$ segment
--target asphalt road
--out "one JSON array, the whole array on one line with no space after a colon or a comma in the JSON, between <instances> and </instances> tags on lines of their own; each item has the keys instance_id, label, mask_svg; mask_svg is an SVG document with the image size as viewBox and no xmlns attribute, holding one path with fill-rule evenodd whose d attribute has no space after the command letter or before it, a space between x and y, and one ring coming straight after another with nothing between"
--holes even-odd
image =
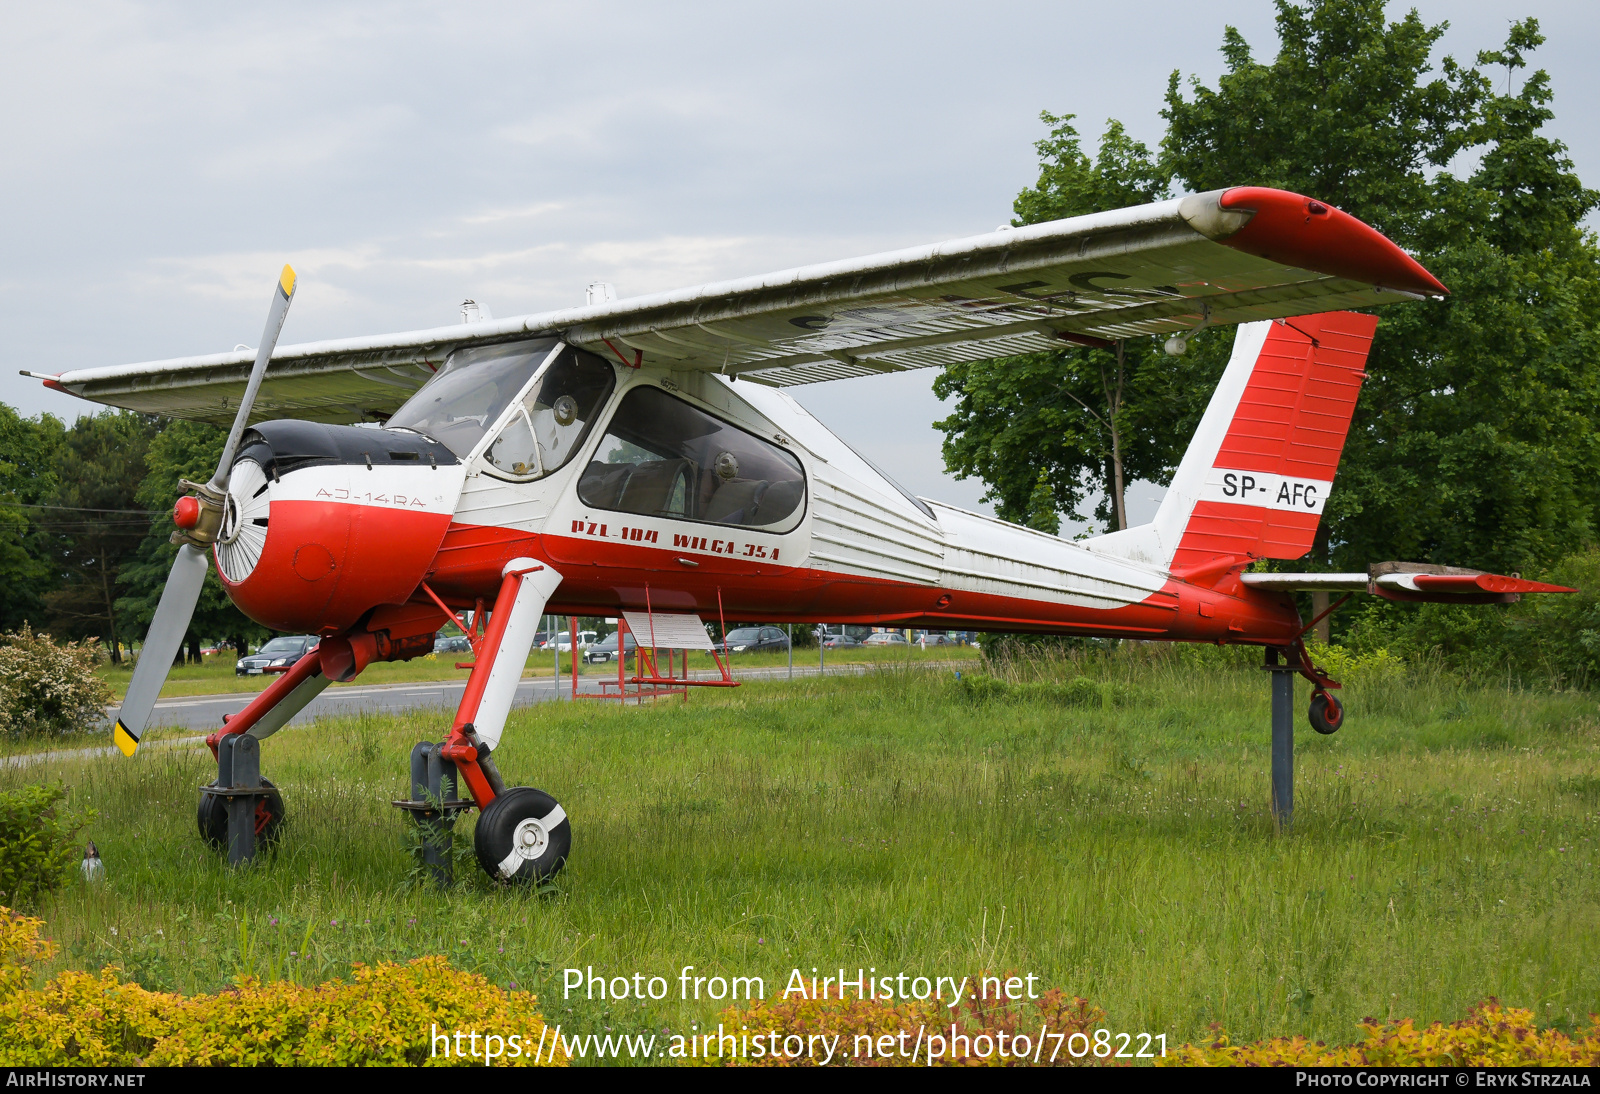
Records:
<instances>
[{"instance_id":1,"label":"asphalt road","mask_svg":"<svg viewBox=\"0 0 1600 1094\"><path fill-rule=\"evenodd\" d=\"M465 679L396 685L329 687L288 724L299 725L323 716L364 712L397 712L420 708L442 708L453 712L460 702L466 683ZM239 712L255 697L250 692L174 698L158 701L149 723L153 726L170 726L210 731L222 727L224 715ZM519 685L513 706L525 706L540 702L571 700L570 678L564 678L556 689L549 679L524 679ZM771 668L734 670L735 679L755 681L788 678L788 667ZM871 665L849 664L827 668L826 675L859 675L868 671ZM602 675L580 676L579 694L599 694ZM817 667L796 665L792 671L796 678L819 675ZM927 668L960 667L964 662L919 662ZM695 672L695 679L717 679L716 673Z\"/></svg>"},{"instance_id":2,"label":"asphalt road","mask_svg":"<svg viewBox=\"0 0 1600 1094\"><path fill-rule=\"evenodd\" d=\"M322 716L364 712L396 712L420 708L437 708L451 713L459 703L466 683L465 677L458 680L375 686L329 687L288 725L302 725ZM239 712L254 698L254 693L229 693L175 698L158 701L149 724L155 726L179 727L207 733L223 725L222 716ZM570 678L564 678L556 688L549 679L524 679L520 684L513 705L526 706L539 702L572 701ZM80 759L117 752L113 746L29 753L0 758L0 767L24 767L66 758ZM818 667L797 665L791 670L787 667L733 670L735 679L755 681L805 677L819 676ZM194 747L204 736L197 735L153 741L144 748ZM849 664L826 668L826 675L863 675L873 667L868 664ZM580 676L579 694L597 694L604 676ZM919 662L919 667L934 670L958 670L970 661ZM694 672L695 679L717 679L716 673ZM448 725L448 714L441 718L441 730ZM116 708L108 708L108 723Z\"/></svg>"}]
</instances>

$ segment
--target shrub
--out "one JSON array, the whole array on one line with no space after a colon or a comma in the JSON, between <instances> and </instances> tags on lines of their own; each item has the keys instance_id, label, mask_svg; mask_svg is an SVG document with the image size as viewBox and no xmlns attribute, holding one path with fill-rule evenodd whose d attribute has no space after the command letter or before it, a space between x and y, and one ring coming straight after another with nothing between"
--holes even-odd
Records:
<instances>
[{"instance_id":1,"label":"shrub","mask_svg":"<svg viewBox=\"0 0 1600 1094\"><path fill-rule=\"evenodd\" d=\"M144 1061L150 1065L307 1065L311 1066L472 1064L474 1060L450 1053L449 1034L458 1029L495 1033L508 1042L516 1034L525 1054L499 1062L530 1066L544 1027L533 994L502 991L481 976L453 969L442 955L418 958L404 965L355 966L351 983L329 982L312 989L287 982L241 981L234 991L186 1000L170 1029ZM446 1054L434 1055L430 1041L436 1027L446 1038ZM567 1062L557 1047L556 1063Z\"/></svg>"},{"instance_id":2,"label":"shrub","mask_svg":"<svg viewBox=\"0 0 1600 1094\"><path fill-rule=\"evenodd\" d=\"M423 957L404 965L355 966L351 982L330 981L312 989L283 981L241 980L234 989L213 995L189 997L151 991L120 979L116 968L105 968L98 975L65 971L37 990L27 989L31 961L49 956L54 946L38 937L43 923L0 909L0 1030L0 1066L327 1065L473 1065L472 1056L432 1053L434 1029L490 1032L537 1047L545 1027L533 994L501 991L481 976L452 969L442 956ZM541 1063L567 1064L560 1046L545 1045ZM532 1065L531 1050L498 1063Z\"/></svg>"},{"instance_id":3,"label":"shrub","mask_svg":"<svg viewBox=\"0 0 1600 1094\"><path fill-rule=\"evenodd\" d=\"M1402 679L1406 674L1407 662L1383 647L1371 647L1360 650L1351 649L1341 645L1324 645L1308 642L1308 651L1313 663L1341 682L1350 681L1366 683Z\"/></svg>"},{"instance_id":4,"label":"shrub","mask_svg":"<svg viewBox=\"0 0 1600 1094\"><path fill-rule=\"evenodd\" d=\"M25 623L21 631L0 635L0 734L16 737L69 734L99 728L106 720L105 707L114 700L113 691L94 672L101 653L94 639L56 644L48 634L35 634Z\"/></svg>"},{"instance_id":5,"label":"shrub","mask_svg":"<svg viewBox=\"0 0 1600 1094\"><path fill-rule=\"evenodd\" d=\"M31 962L49 958L56 951L54 944L38 936L44 921L11 912L10 908L0 908L0 999L28 985L31 975Z\"/></svg>"},{"instance_id":6,"label":"shrub","mask_svg":"<svg viewBox=\"0 0 1600 1094\"><path fill-rule=\"evenodd\" d=\"M1274 1039L1234 1046L1223 1033L1210 1045L1184 1045L1157 1064L1168 1066L1404 1066L1455 1067L1600 1066L1600 1016L1593 1016L1591 1028L1574 1037L1557 1030L1536 1028L1531 1010L1504 1007L1493 997L1470 1009L1467 1019L1448 1025L1436 1022L1419 1030L1412 1019L1382 1022L1368 1018L1362 1024L1366 1039L1354 1045L1332 1047L1300 1037Z\"/></svg>"},{"instance_id":7,"label":"shrub","mask_svg":"<svg viewBox=\"0 0 1600 1094\"><path fill-rule=\"evenodd\" d=\"M835 1066L929 1066L928 1045L936 1046L930 1063L935 1066L1021 1066L1034 1063L1032 1054L1019 1055L1012 1047L1020 1034L1037 1049L1042 1028L1047 1036L1038 1061L1041 1065L1066 1066L1107 1063L1085 1047L1081 1055L1074 1055L1065 1047L1073 1034L1083 1034L1078 1044L1088 1046L1106 1014L1082 999L1053 988L1034 1000L1008 1001L994 994L995 981L978 976L969 979L982 990L953 1009L940 1000L899 1000L847 998L833 985L822 998L786 998L723 1011L722 1027L765 1038L776 1032L780 1047L786 1037L838 1036L837 1052L830 1063ZM694 1061L705 1066L814 1066L821 1062L809 1055L754 1055L701 1057ZM922 1055L913 1062L899 1038L903 1032L912 1040L922 1030ZM890 1037L895 1047L885 1053L881 1038ZM1007 1056L997 1051L1000 1043L1007 1044Z\"/></svg>"},{"instance_id":8,"label":"shrub","mask_svg":"<svg viewBox=\"0 0 1600 1094\"><path fill-rule=\"evenodd\" d=\"M67 869L80 859L74 836L89 818L67 811L64 806L65 790L58 785L34 785L0 793L0 897L14 903L32 903L41 895L57 888L64 879Z\"/></svg>"}]
</instances>

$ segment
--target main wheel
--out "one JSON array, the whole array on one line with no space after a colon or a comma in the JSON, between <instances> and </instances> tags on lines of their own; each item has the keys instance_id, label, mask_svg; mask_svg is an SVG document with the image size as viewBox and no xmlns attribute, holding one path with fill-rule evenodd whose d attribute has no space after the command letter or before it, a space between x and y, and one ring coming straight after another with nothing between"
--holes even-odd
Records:
<instances>
[{"instance_id":1,"label":"main wheel","mask_svg":"<svg viewBox=\"0 0 1600 1094\"><path fill-rule=\"evenodd\" d=\"M214 794L207 790L202 790L197 813L197 821L200 836L216 850L226 850L228 841L227 797ZM257 841L264 846L275 842L285 817L285 807L281 794L277 792L270 780L262 778L262 785L274 791L257 803L255 828Z\"/></svg>"},{"instance_id":2,"label":"main wheel","mask_svg":"<svg viewBox=\"0 0 1600 1094\"><path fill-rule=\"evenodd\" d=\"M1320 734L1328 735L1337 732L1342 726L1344 715L1342 705L1337 698L1319 690L1312 697L1309 710L1309 720L1312 728Z\"/></svg>"},{"instance_id":3,"label":"main wheel","mask_svg":"<svg viewBox=\"0 0 1600 1094\"><path fill-rule=\"evenodd\" d=\"M541 881L554 875L565 863L571 848L571 826L562 807L548 794L530 787L514 787L497 796L483 811L476 824L473 844L480 865L493 879L523 883Z\"/></svg>"}]
</instances>

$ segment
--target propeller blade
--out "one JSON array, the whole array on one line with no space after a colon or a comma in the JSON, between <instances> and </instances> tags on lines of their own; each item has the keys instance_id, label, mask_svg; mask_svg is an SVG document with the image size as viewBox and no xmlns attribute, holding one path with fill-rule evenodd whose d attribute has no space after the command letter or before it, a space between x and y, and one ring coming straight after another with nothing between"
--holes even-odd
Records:
<instances>
[{"instance_id":1,"label":"propeller blade","mask_svg":"<svg viewBox=\"0 0 1600 1094\"><path fill-rule=\"evenodd\" d=\"M224 492L228 484L234 455L245 428L285 319L296 285L296 275L290 266L285 264L275 289L273 299L256 358L217 469L208 486L219 493Z\"/></svg>"},{"instance_id":2,"label":"propeller blade","mask_svg":"<svg viewBox=\"0 0 1600 1094\"><path fill-rule=\"evenodd\" d=\"M155 702L184 638L205 580L208 564L205 552L189 543L180 548L147 635L114 728L114 741L124 754L131 757L136 750Z\"/></svg>"},{"instance_id":3,"label":"propeller blade","mask_svg":"<svg viewBox=\"0 0 1600 1094\"><path fill-rule=\"evenodd\" d=\"M114 728L114 741L125 755L132 757L176 655L185 636L204 583L208 567L205 548L216 539L217 528L223 514L233 458L245 429L296 288L296 276L290 265L285 265L277 283L259 349L215 474L207 485L183 484L196 490L202 520L181 525L173 540L181 543Z\"/></svg>"}]
</instances>

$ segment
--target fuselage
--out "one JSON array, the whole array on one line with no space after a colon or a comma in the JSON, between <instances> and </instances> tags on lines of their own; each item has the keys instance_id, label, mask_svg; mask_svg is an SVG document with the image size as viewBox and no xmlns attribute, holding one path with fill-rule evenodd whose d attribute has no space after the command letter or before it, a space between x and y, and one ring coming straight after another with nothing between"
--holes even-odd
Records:
<instances>
[{"instance_id":1,"label":"fuselage","mask_svg":"<svg viewBox=\"0 0 1600 1094\"><path fill-rule=\"evenodd\" d=\"M564 576L548 607L559 614L614 615L621 609L698 613L708 619L845 623L1226 642L1285 642L1301 629L1292 597L1250 590L1228 573L1198 584L1043 533L908 495L779 389L693 372L629 367L543 341L503 347L493 361L468 363L499 382L486 398L472 388L466 367L434 379L382 429L278 421L258 426L241 448L217 562L229 594L248 615L272 629L332 634L431 604L422 584L453 607L469 608L495 595L506 561L523 556L547 560Z\"/></svg>"}]
</instances>

